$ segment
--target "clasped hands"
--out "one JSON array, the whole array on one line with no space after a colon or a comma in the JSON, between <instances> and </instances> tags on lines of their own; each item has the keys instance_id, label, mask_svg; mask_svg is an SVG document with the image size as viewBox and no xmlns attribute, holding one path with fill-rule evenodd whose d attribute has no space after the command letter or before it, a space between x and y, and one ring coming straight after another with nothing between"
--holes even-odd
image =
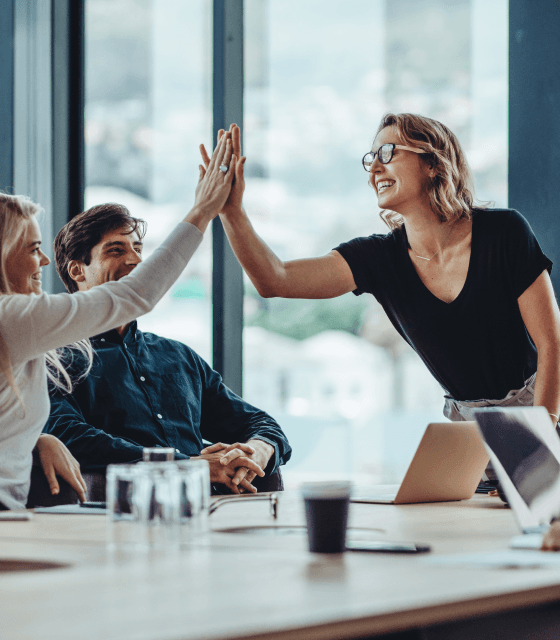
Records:
<instances>
[{"instance_id":1,"label":"clasped hands","mask_svg":"<svg viewBox=\"0 0 560 640\"><path fill-rule=\"evenodd\" d=\"M238 442L232 444L216 443L202 450L199 457L208 461L210 468L210 476L211 482L223 484L229 488L232 492L238 494L245 491L253 493L258 491L251 483L256 476L264 477L264 471L275 450L269 443L255 439L242 444Z\"/></svg>"}]
</instances>

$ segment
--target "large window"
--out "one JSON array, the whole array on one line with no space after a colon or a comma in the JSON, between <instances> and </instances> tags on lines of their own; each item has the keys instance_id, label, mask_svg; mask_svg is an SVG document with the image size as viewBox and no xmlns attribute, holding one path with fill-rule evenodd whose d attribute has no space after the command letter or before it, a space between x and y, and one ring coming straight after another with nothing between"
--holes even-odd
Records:
<instances>
[{"instance_id":1,"label":"large window","mask_svg":"<svg viewBox=\"0 0 560 640\"><path fill-rule=\"evenodd\" d=\"M386 232L360 162L385 111L412 111L439 119L457 133L474 170L478 199L505 206L507 202L507 79L508 33L507 0L352 0L244 0L244 153L248 156L245 205L259 233L283 259L323 255L342 242L357 236ZM396 482L401 478L427 422L442 419L443 393L414 352L398 335L373 297L348 294L332 301L262 299L245 280L243 397L274 415L286 431L295 451L284 473L287 486L327 476L351 477L360 482ZM86 206L108 201L122 202L150 224L145 248L148 254L191 206L196 185L199 141L211 146L212 108L212 2L208 0L86 0ZM207 237L180 281L150 315L141 321L142 328L184 341L211 362L211 240Z\"/></svg>"},{"instance_id":2,"label":"large window","mask_svg":"<svg viewBox=\"0 0 560 640\"><path fill-rule=\"evenodd\" d=\"M202 142L210 147L211 115L212 3L206 0L86 0L86 207L105 202L118 202L128 206L132 214L148 221L148 231L145 241L145 256L149 254L185 215L193 204L200 160L198 146ZM211 361L211 239L209 231L186 271L154 311L140 321L142 329L186 342L207 360Z\"/></svg>"},{"instance_id":3,"label":"large window","mask_svg":"<svg viewBox=\"0 0 560 640\"><path fill-rule=\"evenodd\" d=\"M384 112L416 112L441 120L459 135L474 171L478 198L507 205L507 0L459 0L355 0L350 3L339 0L245 0L245 144L247 180L246 207L258 232L284 260L323 254L352 237L386 232L360 161L370 147L378 123ZM277 416L294 448L294 456L283 474L289 487L311 478L349 476L360 482L399 482L428 421L442 420L443 391L390 324L373 297L348 294L332 301L263 300L246 280L244 346L244 396Z\"/></svg>"}]
</instances>

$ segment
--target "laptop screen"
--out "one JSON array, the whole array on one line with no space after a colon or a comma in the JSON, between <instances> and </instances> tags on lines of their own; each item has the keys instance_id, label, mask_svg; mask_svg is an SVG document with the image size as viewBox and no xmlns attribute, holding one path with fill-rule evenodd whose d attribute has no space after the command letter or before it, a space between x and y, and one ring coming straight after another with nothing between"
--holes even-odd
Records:
<instances>
[{"instance_id":1,"label":"laptop screen","mask_svg":"<svg viewBox=\"0 0 560 640\"><path fill-rule=\"evenodd\" d=\"M528 531L550 523L553 518L560 516L560 441L545 407L517 407L515 408L488 408L475 411L475 416L486 445L492 464L522 531Z\"/></svg>"}]
</instances>

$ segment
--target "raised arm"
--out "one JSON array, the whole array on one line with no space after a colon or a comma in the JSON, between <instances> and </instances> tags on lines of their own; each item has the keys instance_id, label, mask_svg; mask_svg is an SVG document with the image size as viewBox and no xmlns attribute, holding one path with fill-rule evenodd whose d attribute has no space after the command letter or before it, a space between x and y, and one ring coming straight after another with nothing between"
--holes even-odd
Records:
<instances>
[{"instance_id":1,"label":"raised arm","mask_svg":"<svg viewBox=\"0 0 560 640\"><path fill-rule=\"evenodd\" d=\"M202 240L204 231L223 206L229 194L237 160L232 157L231 142L224 137L217 146L207 172L201 172L194 206L186 217L151 256L139 265L128 275L117 281L107 282L90 290L72 294L8 295L0 297L0 330L8 346L12 365L23 363L48 351L97 334L127 323L150 311L180 275ZM223 174L218 168L222 163L229 164L233 171Z\"/></svg>"},{"instance_id":2,"label":"raised arm","mask_svg":"<svg viewBox=\"0 0 560 640\"><path fill-rule=\"evenodd\" d=\"M230 130L234 155L239 158L231 192L221 212L221 219L229 241L238 260L262 297L307 298L331 298L340 296L357 288L350 268L344 259L336 250L322 257L289 261L282 261L270 248L255 231L242 205L242 199L244 188L244 168L245 158L240 156L240 128L233 124ZM205 167L210 168L212 162L202 144L200 148Z\"/></svg>"}]
</instances>

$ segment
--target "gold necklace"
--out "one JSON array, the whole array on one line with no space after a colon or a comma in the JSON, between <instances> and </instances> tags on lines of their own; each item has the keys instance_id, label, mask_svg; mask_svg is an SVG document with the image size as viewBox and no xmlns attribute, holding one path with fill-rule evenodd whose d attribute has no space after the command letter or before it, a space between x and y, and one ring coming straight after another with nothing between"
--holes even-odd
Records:
<instances>
[{"instance_id":1,"label":"gold necklace","mask_svg":"<svg viewBox=\"0 0 560 640\"><path fill-rule=\"evenodd\" d=\"M430 261L443 249L444 249L452 233L454 226L455 225L453 225L444 242L440 248L429 258L418 255L411 247L412 251L413 250L416 257L423 260Z\"/></svg>"}]
</instances>

